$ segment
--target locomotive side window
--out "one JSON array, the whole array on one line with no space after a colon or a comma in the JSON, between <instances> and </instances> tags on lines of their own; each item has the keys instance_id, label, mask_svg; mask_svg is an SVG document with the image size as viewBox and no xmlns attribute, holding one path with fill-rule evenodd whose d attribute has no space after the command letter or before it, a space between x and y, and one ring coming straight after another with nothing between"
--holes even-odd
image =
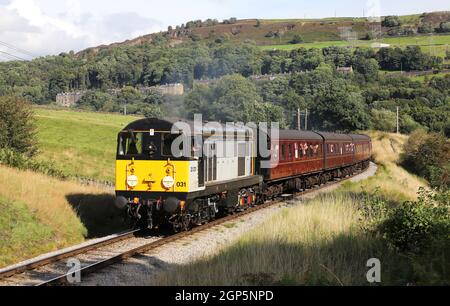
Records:
<instances>
[{"instance_id":1,"label":"locomotive side window","mask_svg":"<svg viewBox=\"0 0 450 306\"><path fill-rule=\"evenodd\" d=\"M119 155L123 156L128 155L141 155L143 152L143 133L141 132L136 133L132 132L128 132L130 133L122 133L120 137L119 146Z\"/></svg>"}]
</instances>

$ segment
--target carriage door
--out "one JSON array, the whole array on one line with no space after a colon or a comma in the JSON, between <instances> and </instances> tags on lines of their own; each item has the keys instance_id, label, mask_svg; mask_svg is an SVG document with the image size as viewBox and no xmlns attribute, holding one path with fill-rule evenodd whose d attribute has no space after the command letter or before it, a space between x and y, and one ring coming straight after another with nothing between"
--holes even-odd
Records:
<instances>
[{"instance_id":1,"label":"carriage door","mask_svg":"<svg viewBox=\"0 0 450 306\"><path fill-rule=\"evenodd\" d=\"M216 145L217 144L213 143L211 144L207 144L207 149L206 156L204 157L206 162L205 169L205 176L208 182L215 181L217 180L217 154Z\"/></svg>"}]
</instances>

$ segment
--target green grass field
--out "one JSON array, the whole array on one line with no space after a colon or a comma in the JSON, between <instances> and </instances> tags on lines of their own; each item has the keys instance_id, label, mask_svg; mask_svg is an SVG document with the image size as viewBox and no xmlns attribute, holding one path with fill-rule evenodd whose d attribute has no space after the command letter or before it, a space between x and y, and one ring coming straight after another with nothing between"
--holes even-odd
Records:
<instances>
[{"instance_id":1,"label":"green grass field","mask_svg":"<svg viewBox=\"0 0 450 306\"><path fill-rule=\"evenodd\" d=\"M114 165L117 135L119 131L129 123L137 119L137 117L112 114L95 113L87 112L79 112L67 110L55 110L38 108L35 110L38 130L38 136L40 152L38 159L44 160L53 161L56 167L62 170L67 174L71 176L87 177L99 180L103 180L114 181Z\"/></svg>"},{"instance_id":2,"label":"green grass field","mask_svg":"<svg viewBox=\"0 0 450 306\"><path fill-rule=\"evenodd\" d=\"M437 56L445 57L445 53L450 43L450 35L434 35L432 36L400 37L388 38L384 38L378 41L382 43L389 44L393 47L397 47L404 48L409 45L418 45L422 48L424 52ZM275 49L282 50L291 50L303 47L304 48L323 48L331 46L348 47L369 47L376 41L371 41L359 40L351 42L338 40L336 41L328 41L311 43L291 44L277 45L261 46L261 49L266 50L271 50Z\"/></svg>"}]
</instances>

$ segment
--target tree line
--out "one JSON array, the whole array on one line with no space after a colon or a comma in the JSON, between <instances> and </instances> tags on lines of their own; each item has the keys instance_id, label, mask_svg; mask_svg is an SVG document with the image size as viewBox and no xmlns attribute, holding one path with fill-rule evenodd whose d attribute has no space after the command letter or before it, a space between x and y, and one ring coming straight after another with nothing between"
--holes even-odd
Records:
<instances>
[{"instance_id":1,"label":"tree line","mask_svg":"<svg viewBox=\"0 0 450 306\"><path fill-rule=\"evenodd\" d=\"M171 47L162 39L139 46L124 46L87 52L82 56L71 53L39 58L29 62L9 62L0 64L0 95L22 97L36 104L45 104L55 100L56 93L74 90L89 90L76 107L90 110L120 112L127 106L128 113L138 113L149 116L177 115L185 116L194 112L203 113L208 119L245 121L254 118L280 121L284 126L296 127L294 114L298 108L310 110L310 127L315 129L348 131L372 128L394 131L396 106L401 108L401 126L403 132L410 132L420 127L439 132L449 132L449 77L435 78L423 83L400 77L384 77L379 72L381 68L387 70L424 70L441 67L442 59L424 54L419 47L413 46L402 49L383 48L379 50L364 48L353 49L336 47L320 49L307 49L262 51L253 43L236 44L231 42L193 42ZM136 86L149 86L177 82L182 82L190 91L184 100L173 98L162 97L154 93L144 94L136 90ZM284 74L271 81L252 81L246 77L253 75ZM194 85L194 80L219 79L208 86ZM336 67L353 67L355 73L339 73ZM109 94L111 88L121 88L117 95Z\"/></svg>"},{"instance_id":2,"label":"tree line","mask_svg":"<svg viewBox=\"0 0 450 306\"><path fill-rule=\"evenodd\" d=\"M14 61L0 64L0 95L15 95L24 97L37 104L44 104L55 100L57 93L75 90L121 88L125 86L149 86L180 82L191 88L195 80L216 78L236 73L247 77L251 75L285 73L314 70L323 62L337 67L352 66L367 79L374 79L380 67L387 70L424 70L441 67L442 59L425 54L417 47L409 47L404 50L398 49L382 49L377 52L371 49L360 48L355 51L345 48L331 47L323 49L298 49L291 52L283 51L262 51L253 43L236 44L231 42L208 43L202 42L185 43L171 48L162 37L161 40L138 46L120 46L110 49L103 49L96 53L92 50L81 56L69 53L39 58L28 62Z\"/></svg>"}]
</instances>

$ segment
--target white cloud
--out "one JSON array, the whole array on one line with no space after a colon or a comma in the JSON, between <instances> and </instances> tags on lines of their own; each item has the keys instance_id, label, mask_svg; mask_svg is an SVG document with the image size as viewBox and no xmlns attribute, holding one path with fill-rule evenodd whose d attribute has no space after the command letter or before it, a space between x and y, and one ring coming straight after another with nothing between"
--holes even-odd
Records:
<instances>
[{"instance_id":1,"label":"white cloud","mask_svg":"<svg viewBox=\"0 0 450 306\"><path fill-rule=\"evenodd\" d=\"M111 14L100 16L94 16L83 12L79 1L69 0L65 2L65 9L63 13L50 15L44 12L35 0L12 0L6 5L0 5L0 42L5 42L37 56L56 54L73 50L78 51L88 47L115 42L156 31L161 29L161 23L156 20L143 17L135 12ZM6 52L25 59L30 59L30 56L0 44L0 51ZM0 60L9 59L5 54L0 52Z\"/></svg>"},{"instance_id":2,"label":"white cloud","mask_svg":"<svg viewBox=\"0 0 450 306\"><path fill-rule=\"evenodd\" d=\"M358 1L350 0L335 1L329 0L312 1L302 0L199 0L192 1L180 0L163 1L157 0L30 0L0 0L0 40L38 55L56 54L72 50L77 51L89 47L121 41L165 29L170 25L174 26L191 20L213 18L222 19L231 17L246 18L278 18L323 17L334 15L335 10L340 15L356 16L361 15L366 3L380 3L381 14L399 14L448 9L448 1L436 0L419 1L413 0L406 7L403 0ZM22 57L30 58L24 55L0 45L0 51L6 51ZM0 60L6 56L0 52Z\"/></svg>"}]
</instances>

